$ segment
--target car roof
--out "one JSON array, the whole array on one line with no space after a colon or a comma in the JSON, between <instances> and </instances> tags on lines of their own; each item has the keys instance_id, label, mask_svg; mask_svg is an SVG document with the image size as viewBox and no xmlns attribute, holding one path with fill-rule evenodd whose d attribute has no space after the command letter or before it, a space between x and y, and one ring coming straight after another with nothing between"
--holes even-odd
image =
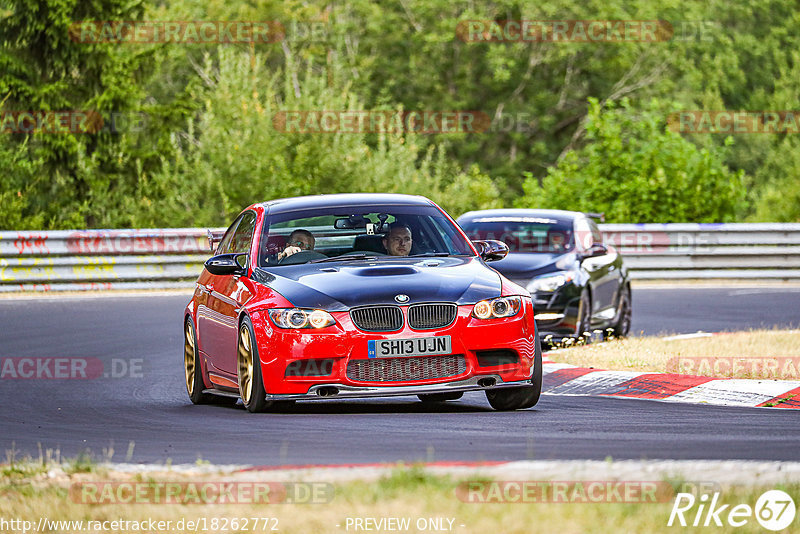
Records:
<instances>
[{"instance_id":1,"label":"car roof","mask_svg":"<svg viewBox=\"0 0 800 534\"><path fill-rule=\"evenodd\" d=\"M344 206L350 207L384 205L414 205L429 206L433 205L432 201L422 196L398 194L370 193L346 193L344 194L324 194L271 200L259 204L272 213L280 213L304 209Z\"/></svg>"},{"instance_id":2,"label":"car roof","mask_svg":"<svg viewBox=\"0 0 800 534\"><path fill-rule=\"evenodd\" d=\"M457 219L459 223L468 222L477 218L488 217L533 217L554 219L561 223L572 223L575 219L586 217L585 213L573 211L544 209L491 209L489 210L471 211L462 215Z\"/></svg>"}]
</instances>

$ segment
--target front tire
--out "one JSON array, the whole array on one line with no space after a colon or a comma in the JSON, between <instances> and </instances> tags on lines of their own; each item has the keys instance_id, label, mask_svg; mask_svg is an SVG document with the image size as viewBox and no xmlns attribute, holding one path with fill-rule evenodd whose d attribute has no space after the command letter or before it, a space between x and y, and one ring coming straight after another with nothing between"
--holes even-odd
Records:
<instances>
[{"instance_id":1,"label":"front tire","mask_svg":"<svg viewBox=\"0 0 800 534\"><path fill-rule=\"evenodd\" d=\"M533 385L523 387L503 389L487 390L486 395L488 402L495 410L502 411L507 411L531 408L537 404L541 395L543 375L541 343L537 336L535 343L534 371L531 381Z\"/></svg>"},{"instance_id":2,"label":"front tire","mask_svg":"<svg viewBox=\"0 0 800 534\"><path fill-rule=\"evenodd\" d=\"M279 409L293 405L295 401L267 401L256 338L250 317L244 316L239 329L238 344L237 373L241 399L246 409L252 413L259 413L264 412L272 408Z\"/></svg>"},{"instance_id":3,"label":"front tire","mask_svg":"<svg viewBox=\"0 0 800 534\"><path fill-rule=\"evenodd\" d=\"M580 338L588 334L587 339L591 338L591 299L588 293L588 290L584 290L581 295L579 306L575 336Z\"/></svg>"},{"instance_id":4,"label":"front tire","mask_svg":"<svg viewBox=\"0 0 800 534\"><path fill-rule=\"evenodd\" d=\"M241 398L246 409L252 413L264 412L271 404L266 398L257 346L251 320L245 316L241 323L239 330L238 343L237 372L240 394Z\"/></svg>"},{"instance_id":5,"label":"front tire","mask_svg":"<svg viewBox=\"0 0 800 534\"><path fill-rule=\"evenodd\" d=\"M620 338L625 337L630 333L632 309L631 302L631 292L630 287L626 287L620 296L620 304L618 318L617 322L613 327L612 333L614 337Z\"/></svg>"}]
</instances>

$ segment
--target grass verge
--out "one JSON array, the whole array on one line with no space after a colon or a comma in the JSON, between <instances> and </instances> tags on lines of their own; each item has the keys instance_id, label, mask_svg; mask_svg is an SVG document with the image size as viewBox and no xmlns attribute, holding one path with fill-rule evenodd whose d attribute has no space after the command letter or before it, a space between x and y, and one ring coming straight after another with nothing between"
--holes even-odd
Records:
<instances>
[{"instance_id":1,"label":"grass verge","mask_svg":"<svg viewBox=\"0 0 800 534\"><path fill-rule=\"evenodd\" d=\"M667 527L675 497L652 502L587 503L583 502L527 502L479 503L465 502L464 493L457 490L464 481L448 476L436 476L419 467L400 467L374 482L357 481L333 484L330 501L314 504L163 504L142 502L123 504L86 504L76 499L70 489L74 484L89 481L115 481L155 483L160 480L202 483L208 480L220 480L226 477L176 475L165 478L111 472L43 474L32 473L23 479L3 475L0 479L0 517L6 520L17 519L30 521L38 525L40 518L46 518L51 527L54 521L84 521L81 526L65 524L58 525L58 532L78 532L95 522L96 528L113 521L128 521L116 524L115 532L191 532L188 521L203 521L208 532L244 532L331 533L364 532L366 528L358 529L354 520L391 518L408 519L410 527L406 529L377 528L372 524L371 531L482 533L493 532L535 534L544 533L674 532L676 527ZM720 493L717 506L745 504L754 508L759 496L767 490L779 489L788 493L796 502L800 502L800 483L765 487L755 484L747 486L720 486L714 490ZM755 517L749 519L749 529L737 529L725 523L727 515L722 513L723 528L712 526L715 532L755 531L760 528ZM138 523L152 521L171 522L153 529ZM698 506L685 513L689 522L693 522ZM254 474L263 482L270 476L268 471ZM679 481L664 481L677 487ZM253 529L253 518L258 518L257 527ZM243 519L248 519L249 526L244 527ZM487 480L476 476L470 480Z\"/></svg>"},{"instance_id":2,"label":"grass verge","mask_svg":"<svg viewBox=\"0 0 800 534\"><path fill-rule=\"evenodd\" d=\"M669 337L635 337L556 350L549 353L549 358L556 362L597 369L655 372L666 372L728 378L765 379L800 380L800 330L752 330L704 337L670 339Z\"/></svg>"}]
</instances>

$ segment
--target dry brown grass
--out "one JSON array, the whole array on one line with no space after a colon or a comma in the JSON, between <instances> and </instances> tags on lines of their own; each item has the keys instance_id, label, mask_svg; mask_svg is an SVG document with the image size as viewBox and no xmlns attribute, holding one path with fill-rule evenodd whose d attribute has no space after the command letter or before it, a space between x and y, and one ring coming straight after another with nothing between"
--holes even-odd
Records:
<instances>
[{"instance_id":1,"label":"dry brown grass","mask_svg":"<svg viewBox=\"0 0 800 534\"><path fill-rule=\"evenodd\" d=\"M748 331L686 339L673 339L658 337L640 337L609 341L553 351L549 355L550 359L557 362L598 369L661 372L672 372L719 377L800 380L800 330L754 330Z\"/></svg>"},{"instance_id":2,"label":"dry brown grass","mask_svg":"<svg viewBox=\"0 0 800 534\"><path fill-rule=\"evenodd\" d=\"M68 487L76 481L131 480L131 475L105 472L61 474L55 477L43 473L30 476L0 476L0 517L6 519L23 519L36 522L43 516L50 520L139 521L151 519L169 521L174 525L179 521L206 518L209 526L214 518L221 520L236 518L277 518L279 533L335 533L362 532L347 527L347 518L378 518L395 517L410 518L412 525L421 518L452 518L454 527L450 532L464 534L494 532L527 534L544 533L674 532L676 527L666 527L673 502L612 504L540 503L472 504L458 499L456 491L458 481L452 478L431 475L420 469L405 467L375 482L348 482L336 484L334 501L326 504L213 505L118 504L90 505L77 503L69 496ZM750 487L724 487L720 504L753 504L766 488ZM212 532L270 532L260 521L258 528L224 530L218 525ZM208 475L198 476L167 475L167 481L210 479ZM781 487L797 500L800 495L800 484ZM731 527L713 528L715 532L738 532ZM261 481L269 480L269 472L256 474ZM193 530L173 527L168 532L184 532ZM135 475L133 480L154 480ZM421 532L414 527L404 532ZM77 530L66 528L60 532L72 532ZM225 474L212 479L225 479ZM133 531L119 528L118 532Z\"/></svg>"}]
</instances>

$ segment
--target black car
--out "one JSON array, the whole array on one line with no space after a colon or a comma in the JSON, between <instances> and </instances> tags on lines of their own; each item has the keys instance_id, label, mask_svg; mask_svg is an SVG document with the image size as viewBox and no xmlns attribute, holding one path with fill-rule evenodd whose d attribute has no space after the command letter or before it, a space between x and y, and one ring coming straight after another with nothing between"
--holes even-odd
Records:
<instances>
[{"instance_id":1,"label":"black car","mask_svg":"<svg viewBox=\"0 0 800 534\"><path fill-rule=\"evenodd\" d=\"M595 221L587 214L572 211L519 209L515 210L489 210L469 212L459 217L458 222L472 240L496 239L505 242L511 251L506 258L491 265L503 275L526 288L534 298L536 322L540 337L556 343L566 338L585 336L596 329L621 338L629 333L631 321L631 292L629 275L620 255L613 247L606 245Z\"/></svg>"}]
</instances>

